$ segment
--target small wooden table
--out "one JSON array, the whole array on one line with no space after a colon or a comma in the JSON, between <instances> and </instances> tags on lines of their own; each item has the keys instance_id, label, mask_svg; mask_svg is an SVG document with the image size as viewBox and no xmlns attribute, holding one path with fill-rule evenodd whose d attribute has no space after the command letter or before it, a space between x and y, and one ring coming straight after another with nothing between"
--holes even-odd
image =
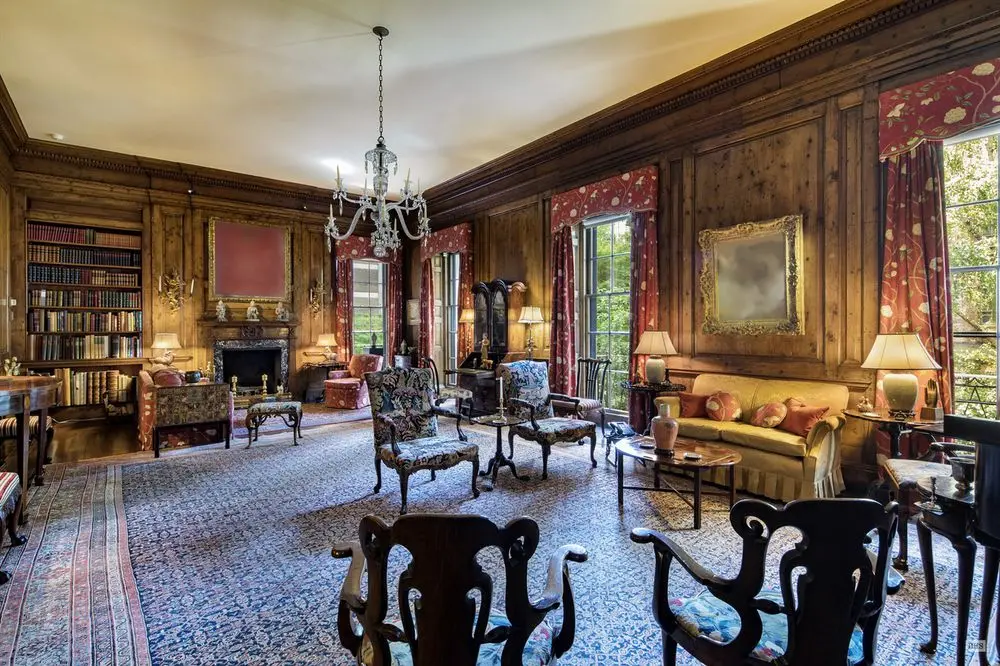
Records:
<instances>
[{"instance_id":1,"label":"small wooden table","mask_svg":"<svg viewBox=\"0 0 1000 666\"><path fill-rule=\"evenodd\" d=\"M890 457L895 458L903 457L900 448L901 435L908 434L916 429L923 429L943 422L939 421L927 421L916 418L911 418L902 420L894 418L883 412L864 412L848 409L843 412L846 416L871 422L879 429L887 433L890 438Z\"/></svg>"},{"instance_id":2,"label":"small wooden table","mask_svg":"<svg viewBox=\"0 0 1000 666\"><path fill-rule=\"evenodd\" d=\"M655 398L662 393L673 393L685 391L686 387L683 385L670 383L669 381L662 383L656 383L634 382L627 380L620 382L621 388L627 392L632 393L636 393L647 396L648 402L647 412L648 422L644 434L650 434L652 420L656 415Z\"/></svg>"},{"instance_id":3,"label":"small wooden table","mask_svg":"<svg viewBox=\"0 0 1000 666\"><path fill-rule=\"evenodd\" d=\"M735 476L735 465L743 460L741 454L728 448L691 439L677 438L673 457L653 449L653 438L644 436L630 438L615 443L616 463L618 478L618 503L620 511L623 506L623 490L628 489L644 490L656 492L674 492L694 509L694 529L701 529L702 494L728 495L730 509L736 501ZM624 486L624 456L652 463L654 483L653 488L642 486ZM702 492L702 470L728 466L728 492ZM669 467L693 473L694 487L692 491L677 489L659 478L663 467ZM685 453L699 454L702 458L694 460L684 458ZM686 498L683 494L693 494L693 503ZM661 489L661 484L668 486Z\"/></svg>"},{"instance_id":4,"label":"small wooden table","mask_svg":"<svg viewBox=\"0 0 1000 666\"><path fill-rule=\"evenodd\" d=\"M510 468L513 478L520 480L529 480L527 476L519 476L514 462L504 454L502 442L502 428L523 424L525 419L510 415L491 414L472 418L472 422L476 424L493 427L496 431L496 451L494 456L489 462L487 468L478 474L482 477L492 476L491 485L485 489L491 491L495 487L498 473L500 468L505 466Z\"/></svg>"},{"instance_id":5,"label":"small wooden table","mask_svg":"<svg viewBox=\"0 0 1000 666\"><path fill-rule=\"evenodd\" d=\"M45 426L49 408L56 404L59 382L51 377L33 376L25 377L17 376L0 378L0 416L15 415L17 420L16 465L22 487L22 509L20 521L24 524L27 507L27 491L29 479L28 466L30 431L29 427L30 413L37 412L40 422L35 477L35 485L42 485L44 480L44 470L43 465L47 450L47 435Z\"/></svg>"}]
</instances>

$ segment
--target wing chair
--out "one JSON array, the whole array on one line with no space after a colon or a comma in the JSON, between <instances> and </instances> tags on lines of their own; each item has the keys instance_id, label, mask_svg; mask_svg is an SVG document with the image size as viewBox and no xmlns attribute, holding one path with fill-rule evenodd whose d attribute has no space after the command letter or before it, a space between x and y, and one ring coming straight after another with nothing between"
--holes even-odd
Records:
<instances>
[{"instance_id":1,"label":"wing chair","mask_svg":"<svg viewBox=\"0 0 1000 666\"><path fill-rule=\"evenodd\" d=\"M364 666L410 664L414 666L535 665L555 663L573 644L576 619L568 562L586 562L587 552L578 545L564 545L553 553L548 565L547 583L538 600L530 601L527 583L528 564L540 541L537 523L523 516L500 528L482 516L466 515L417 514L400 518L391 527L374 515L361 520L358 542L335 545L332 556L352 559L340 595L337 624L342 645ZM476 557L485 549L500 549L505 570L505 611L493 609L493 579L481 567ZM399 606L390 611L386 591L390 583L387 574L390 551L397 545L406 549L411 563L398 579ZM546 614L561 606L562 623L556 628L546 621ZM368 599L362 595L362 577L367 574ZM419 590L419 602L411 603L411 592ZM387 621L388 614L402 620L398 624Z\"/></svg>"},{"instance_id":2,"label":"wing chair","mask_svg":"<svg viewBox=\"0 0 1000 666\"><path fill-rule=\"evenodd\" d=\"M547 463L552 444L560 442L578 442L587 437L591 439L590 453L593 468L598 464L595 457L596 439L596 425L592 422L576 418L555 417L551 401L556 400L576 405L580 402L578 398L549 392L548 369L545 363L525 360L499 365L498 376L504 381L504 397L512 414L526 420L524 424L512 426L509 430L509 445L513 454L513 439L515 435L541 444L543 464L542 480L547 479Z\"/></svg>"},{"instance_id":3,"label":"wing chair","mask_svg":"<svg viewBox=\"0 0 1000 666\"><path fill-rule=\"evenodd\" d=\"M475 444L470 443L461 428L461 403L454 414L434 405L433 380L430 369L424 368L390 368L365 375L371 397L370 405L373 419L375 462L377 481L374 492L379 493L382 485L381 468L382 463L398 473L401 490L401 515L407 513L407 496L409 475L419 470L430 469L433 481L436 471L451 468L462 462L472 462L472 494L478 498L479 449ZM440 436L438 429L438 416L456 418L456 437Z\"/></svg>"},{"instance_id":4,"label":"wing chair","mask_svg":"<svg viewBox=\"0 0 1000 666\"><path fill-rule=\"evenodd\" d=\"M361 409L370 405L369 391L365 381L365 374L383 369L384 356L369 354L355 354L349 362L347 370L338 370L330 371L328 377L324 384L325 405L332 408L347 409Z\"/></svg>"},{"instance_id":5,"label":"wing chair","mask_svg":"<svg viewBox=\"0 0 1000 666\"><path fill-rule=\"evenodd\" d=\"M139 435L140 445L143 450L154 449L154 457L159 457L162 438L171 432L186 431L197 431L206 435L204 441L219 441L224 438L226 448L230 447L233 412L233 397L228 384L216 383L205 383L157 386L148 372L144 370L139 373Z\"/></svg>"},{"instance_id":6,"label":"wing chair","mask_svg":"<svg viewBox=\"0 0 1000 666\"><path fill-rule=\"evenodd\" d=\"M730 522L743 543L742 566L736 578L721 578L699 564L669 537L649 529L635 528L630 536L635 543L654 545L653 614L663 633L663 664L675 665L678 644L701 662L724 666L740 664L786 664L790 666L838 666L874 663L879 620L890 585L890 558L898 514L895 501L886 506L870 499L796 499L781 509L763 501L747 499L739 502L731 509ZM779 589L762 589L769 542L776 530L785 526L797 529L802 538L781 556L778 574ZM669 597L668 590L671 565L674 560L704 589L689 597Z\"/></svg>"}]
</instances>

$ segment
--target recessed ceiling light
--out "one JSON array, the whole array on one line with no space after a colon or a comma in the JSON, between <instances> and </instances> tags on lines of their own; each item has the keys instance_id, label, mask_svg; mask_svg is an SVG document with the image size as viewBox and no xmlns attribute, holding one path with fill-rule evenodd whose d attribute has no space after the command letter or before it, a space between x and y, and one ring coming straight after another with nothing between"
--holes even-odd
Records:
<instances>
[{"instance_id":1,"label":"recessed ceiling light","mask_svg":"<svg viewBox=\"0 0 1000 666\"><path fill-rule=\"evenodd\" d=\"M63 141L65 138L63 134L57 133L49 133L46 135L54 141Z\"/></svg>"}]
</instances>

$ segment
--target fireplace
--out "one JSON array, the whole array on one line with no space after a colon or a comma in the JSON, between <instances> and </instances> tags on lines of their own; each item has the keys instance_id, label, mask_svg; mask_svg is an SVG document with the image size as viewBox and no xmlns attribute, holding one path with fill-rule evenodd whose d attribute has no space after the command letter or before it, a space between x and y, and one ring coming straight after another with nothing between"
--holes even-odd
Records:
<instances>
[{"instance_id":1,"label":"fireplace","mask_svg":"<svg viewBox=\"0 0 1000 666\"><path fill-rule=\"evenodd\" d=\"M261 376L267 374L267 393L275 393L278 384L288 387L288 341L284 339L256 339L252 340L219 340L214 343L213 356L216 382L230 383L232 376L236 375L239 393L251 392L256 393L261 392Z\"/></svg>"}]
</instances>

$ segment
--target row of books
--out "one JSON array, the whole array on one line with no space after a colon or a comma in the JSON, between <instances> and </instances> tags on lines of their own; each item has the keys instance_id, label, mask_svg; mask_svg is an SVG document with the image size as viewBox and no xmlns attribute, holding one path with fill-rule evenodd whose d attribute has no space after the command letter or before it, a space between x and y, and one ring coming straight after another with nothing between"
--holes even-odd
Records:
<instances>
[{"instance_id":1,"label":"row of books","mask_svg":"<svg viewBox=\"0 0 1000 666\"><path fill-rule=\"evenodd\" d=\"M141 336L109 335L64 336L39 334L28 334L28 341L32 361L120 359L140 358L142 354Z\"/></svg>"},{"instance_id":2,"label":"row of books","mask_svg":"<svg viewBox=\"0 0 1000 666\"><path fill-rule=\"evenodd\" d=\"M75 228L35 223L29 223L27 230L28 240L82 244L106 245L116 247L136 249L141 249L141 236L134 234L128 234L100 231L84 228Z\"/></svg>"},{"instance_id":3,"label":"row of books","mask_svg":"<svg viewBox=\"0 0 1000 666\"><path fill-rule=\"evenodd\" d=\"M94 286L139 287L139 275L135 273L121 273L99 269L85 269L54 266L47 266L29 265L28 270L28 281L63 284L80 284Z\"/></svg>"},{"instance_id":4,"label":"row of books","mask_svg":"<svg viewBox=\"0 0 1000 666\"><path fill-rule=\"evenodd\" d=\"M119 291L90 291L51 289L31 289L28 293L28 306L33 307L97 307L130 308L140 309L142 307L141 294L135 292Z\"/></svg>"},{"instance_id":5,"label":"row of books","mask_svg":"<svg viewBox=\"0 0 1000 666\"><path fill-rule=\"evenodd\" d=\"M54 376L62 382L61 405L89 405L103 403L104 395L108 393L108 399L113 402L126 402L131 400L134 377L122 374L117 370L87 371L74 371L68 368L59 368L54 371Z\"/></svg>"},{"instance_id":6,"label":"row of books","mask_svg":"<svg viewBox=\"0 0 1000 666\"><path fill-rule=\"evenodd\" d=\"M28 315L28 329L30 333L51 332L134 332L142 330L142 311L130 311L95 313L87 312L70 312L55 310L31 310Z\"/></svg>"},{"instance_id":7,"label":"row of books","mask_svg":"<svg viewBox=\"0 0 1000 666\"><path fill-rule=\"evenodd\" d=\"M141 255L136 251L129 251L94 249L73 247L62 247L47 245L28 245L28 260L36 262L107 265L129 267L141 267Z\"/></svg>"}]
</instances>

